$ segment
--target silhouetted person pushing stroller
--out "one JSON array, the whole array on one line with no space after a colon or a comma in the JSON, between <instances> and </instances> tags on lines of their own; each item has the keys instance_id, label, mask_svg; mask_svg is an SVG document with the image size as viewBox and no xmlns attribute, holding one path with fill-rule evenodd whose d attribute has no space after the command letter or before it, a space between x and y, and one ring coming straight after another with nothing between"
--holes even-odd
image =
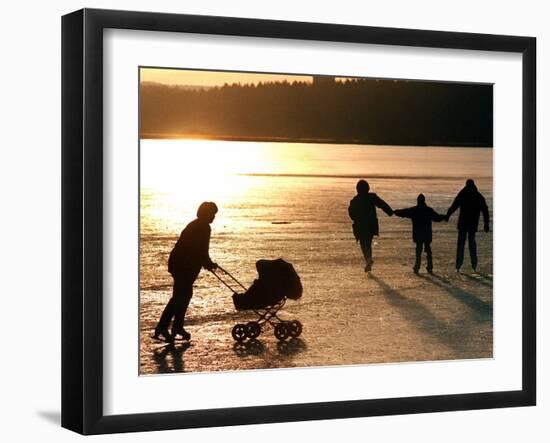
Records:
<instances>
[{"instance_id":1,"label":"silhouetted person pushing stroller","mask_svg":"<svg viewBox=\"0 0 550 443\"><path fill-rule=\"evenodd\" d=\"M393 211L388 204L374 193L370 193L370 187L367 181L363 180L359 180L356 186L357 194L350 202L348 210L349 215L353 222L353 233L355 238L359 243L366 262L365 272L370 272L373 264L372 251L372 243L373 237L379 235L379 225L376 210L376 208L380 208L389 216L393 215Z\"/></svg>"},{"instance_id":2,"label":"silhouetted person pushing stroller","mask_svg":"<svg viewBox=\"0 0 550 443\"><path fill-rule=\"evenodd\" d=\"M448 221L450 217L456 210L460 208L458 223L458 233L456 263L456 270L458 273L463 263L466 238L467 238L472 267L475 273L478 264L476 238L475 238L478 227L480 215L482 212L484 220L484 231L489 233L489 211L485 199L478 190L473 180L468 178L465 186L458 194L447 212L445 219Z\"/></svg>"},{"instance_id":3,"label":"silhouetted person pushing stroller","mask_svg":"<svg viewBox=\"0 0 550 443\"><path fill-rule=\"evenodd\" d=\"M166 341L171 342L180 334L184 340L189 340L191 336L184 328L184 318L193 293L193 285L200 272L201 268L212 270L217 268L217 264L210 259L209 252L209 246L211 231L210 225L213 221L218 210L214 202L204 202L198 207L197 218L188 224L181 233L177 242L170 254L168 262L168 269L174 280L172 297L167 304L155 329L154 338L163 337ZM173 318L171 333L168 328Z\"/></svg>"},{"instance_id":4,"label":"silhouetted person pushing stroller","mask_svg":"<svg viewBox=\"0 0 550 443\"><path fill-rule=\"evenodd\" d=\"M432 239L432 221L439 222L445 220L445 215L439 214L433 209L427 205L423 194L419 194L417 198L417 206L405 209L398 209L394 211L394 215L405 218L410 218L412 221L412 230L413 240L416 245L416 259L413 271L418 274L421 263L421 257L423 250L426 254L427 262L427 271L432 274L433 268L433 262L431 245Z\"/></svg>"}]
</instances>

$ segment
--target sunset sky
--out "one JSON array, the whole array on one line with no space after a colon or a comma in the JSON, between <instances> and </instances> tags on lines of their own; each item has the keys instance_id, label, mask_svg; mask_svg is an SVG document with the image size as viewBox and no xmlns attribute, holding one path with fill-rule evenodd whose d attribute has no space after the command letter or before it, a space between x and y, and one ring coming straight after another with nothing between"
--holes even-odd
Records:
<instances>
[{"instance_id":1,"label":"sunset sky","mask_svg":"<svg viewBox=\"0 0 550 443\"><path fill-rule=\"evenodd\" d=\"M305 82L311 82L313 77L305 75L288 75L266 74L240 73L214 71L171 69L140 68L140 78L142 82L153 82L174 85L213 86L221 86L225 83L231 84L234 83L251 83L283 81L286 80L290 82L296 81Z\"/></svg>"}]
</instances>

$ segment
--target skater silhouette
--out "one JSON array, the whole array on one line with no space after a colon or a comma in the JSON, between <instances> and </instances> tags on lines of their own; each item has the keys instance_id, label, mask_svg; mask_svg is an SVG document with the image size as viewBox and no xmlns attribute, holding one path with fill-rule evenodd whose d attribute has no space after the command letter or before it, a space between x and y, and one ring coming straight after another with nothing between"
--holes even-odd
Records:
<instances>
[{"instance_id":1,"label":"skater silhouette","mask_svg":"<svg viewBox=\"0 0 550 443\"><path fill-rule=\"evenodd\" d=\"M412 231L413 241L416 245L416 259L413 271L418 274L421 264L421 254L424 249L427 259L427 271L432 274L433 268L433 264L431 244L432 240L432 221L439 222L445 220L445 215L439 214L426 204L425 197L422 193L417 196L417 205L413 207L405 209L398 209L393 212L397 217L410 218L412 221Z\"/></svg>"},{"instance_id":2,"label":"skater silhouette","mask_svg":"<svg viewBox=\"0 0 550 443\"><path fill-rule=\"evenodd\" d=\"M184 328L184 318L193 293L193 284L203 267L209 270L217 269L217 264L212 261L209 255L209 244L211 232L210 225L213 221L218 210L214 202L203 202L198 209L196 219L189 223L181 233L177 242L170 254L168 262L168 270L173 278L173 295L167 304L155 329L154 338L162 338L168 342L172 342L180 334L184 340L189 340L191 336ZM171 333L168 328L173 318Z\"/></svg>"},{"instance_id":3,"label":"skater silhouette","mask_svg":"<svg viewBox=\"0 0 550 443\"><path fill-rule=\"evenodd\" d=\"M366 180L359 180L356 186L357 194L350 202L348 210L349 215L353 222L353 233L356 240L359 243L366 262L365 272L370 272L374 262L372 256L372 243L373 237L379 235L379 225L376 210L376 208L380 208L389 216L393 216L393 211L388 204L374 193L370 193L370 186Z\"/></svg>"},{"instance_id":4,"label":"skater silhouette","mask_svg":"<svg viewBox=\"0 0 550 443\"><path fill-rule=\"evenodd\" d=\"M485 199L478 190L473 180L468 179L464 188L458 193L451 206L448 210L445 218L447 222L450 217L456 210L460 208L458 223L457 227L458 233L456 260L456 271L459 272L464 260L464 252L466 239L468 239L468 245L472 267L475 273L478 264L476 238L480 216L482 212L484 220L484 231L489 233L489 212Z\"/></svg>"}]
</instances>

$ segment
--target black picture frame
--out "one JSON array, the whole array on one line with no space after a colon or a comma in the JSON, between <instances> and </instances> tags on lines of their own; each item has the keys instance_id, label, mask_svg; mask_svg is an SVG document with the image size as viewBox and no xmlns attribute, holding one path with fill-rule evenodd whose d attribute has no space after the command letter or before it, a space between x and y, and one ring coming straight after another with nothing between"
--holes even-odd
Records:
<instances>
[{"instance_id":1,"label":"black picture frame","mask_svg":"<svg viewBox=\"0 0 550 443\"><path fill-rule=\"evenodd\" d=\"M536 405L536 38L524 37L311 23L156 13L83 9L64 16L62 20L62 426L83 434L93 434L249 424L478 409ZM515 391L478 393L266 406L106 416L103 411L103 301L102 296L103 274L103 147L103 31L108 28L307 40L437 48L447 48L518 53L522 55L522 129L523 257L522 272L522 389Z\"/></svg>"}]
</instances>

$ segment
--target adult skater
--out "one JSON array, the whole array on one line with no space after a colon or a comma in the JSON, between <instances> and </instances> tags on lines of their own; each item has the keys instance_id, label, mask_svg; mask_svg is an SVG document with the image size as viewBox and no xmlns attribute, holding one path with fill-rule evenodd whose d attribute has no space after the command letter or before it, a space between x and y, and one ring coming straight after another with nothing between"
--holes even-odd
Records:
<instances>
[{"instance_id":1,"label":"adult skater","mask_svg":"<svg viewBox=\"0 0 550 443\"><path fill-rule=\"evenodd\" d=\"M464 188L458 193L451 206L448 210L445 218L447 222L450 217L456 210L460 208L458 223L457 227L458 233L456 260L456 271L459 272L464 260L464 252L466 239L468 239L468 245L472 268L476 273L478 263L476 239L476 234L481 213L483 214L484 224L484 231L489 233L489 211L485 199L476 187L474 180L468 179Z\"/></svg>"},{"instance_id":2,"label":"adult skater","mask_svg":"<svg viewBox=\"0 0 550 443\"><path fill-rule=\"evenodd\" d=\"M217 264L210 259L209 252L209 246L211 231L210 225L213 221L218 210L214 202L204 202L198 207L197 218L188 224L182 232L169 257L168 270L173 278L173 295L167 304L155 329L154 338L161 338L170 343L180 334L184 340L188 340L192 337L184 328L184 318L193 293L193 285L203 267L209 270L217 269ZM171 333L169 329L170 323L173 319Z\"/></svg>"}]
</instances>

